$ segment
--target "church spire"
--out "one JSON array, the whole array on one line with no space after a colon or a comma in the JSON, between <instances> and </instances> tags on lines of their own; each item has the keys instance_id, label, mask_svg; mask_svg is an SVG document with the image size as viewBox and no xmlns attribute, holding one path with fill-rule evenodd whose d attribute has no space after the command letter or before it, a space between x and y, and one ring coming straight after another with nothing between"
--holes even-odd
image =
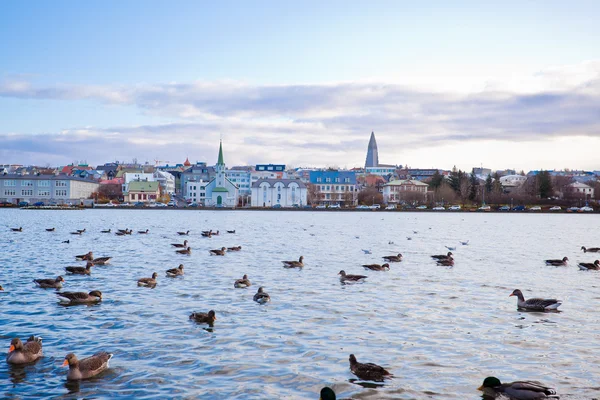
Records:
<instances>
[{"instance_id":1,"label":"church spire","mask_svg":"<svg viewBox=\"0 0 600 400\"><path fill-rule=\"evenodd\" d=\"M226 164L224 162L222 146L222 141L220 141L220 143L218 159L217 165L222 165Z\"/></svg>"},{"instance_id":2,"label":"church spire","mask_svg":"<svg viewBox=\"0 0 600 400\"><path fill-rule=\"evenodd\" d=\"M370 167L377 167L379 164L378 154L378 150L374 132L372 132L371 135L368 147L367 155L365 164L365 168Z\"/></svg>"}]
</instances>

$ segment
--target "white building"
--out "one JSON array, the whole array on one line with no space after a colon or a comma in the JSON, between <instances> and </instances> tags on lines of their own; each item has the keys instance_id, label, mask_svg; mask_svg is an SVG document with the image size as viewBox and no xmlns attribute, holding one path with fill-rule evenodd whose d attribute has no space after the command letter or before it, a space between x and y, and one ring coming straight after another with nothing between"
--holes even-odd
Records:
<instances>
[{"instance_id":1,"label":"white building","mask_svg":"<svg viewBox=\"0 0 600 400\"><path fill-rule=\"evenodd\" d=\"M162 192L171 195L175 194L175 177L167 171L156 170L153 175L153 180L159 182Z\"/></svg>"},{"instance_id":2,"label":"white building","mask_svg":"<svg viewBox=\"0 0 600 400\"><path fill-rule=\"evenodd\" d=\"M499 180L503 188L508 192L509 192L521 186L526 182L527 178L526 176L518 175L507 175L499 178Z\"/></svg>"},{"instance_id":3,"label":"white building","mask_svg":"<svg viewBox=\"0 0 600 400\"><path fill-rule=\"evenodd\" d=\"M402 201L426 201L428 184L422 182L417 180L396 180L388 183L383 186L383 195L384 203L388 204L396 204Z\"/></svg>"},{"instance_id":4,"label":"white building","mask_svg":"<svg viewBox=\"0 0 600 400\"><path fill-rule=\"evenodd\" d=\"M220 144L218 161L215 167L215 178L210 181L205 187L205 205L212 207L235 207L238 202L238 187L227 178L225 173L226 169L223 156L222 143Z\"/></svg>"},{"instance_id":5,"label":"white building","mask_svg":"<svg viewBox=\"0 0 600 400\"><path fill-rule=\"evenodd\" d=\"M123 174L124 183L123 181L122 189L123 193L128 192L128 186L130 182L135 181L146 181L151 182L155 181L153 173L133 172L127 172Z\"/></svg>"},{"instance_id":6,"label":"white building","mask_svg":"<svg viewBox=\"0 0 600 400\"><path fill-rule=\"evenodd\" d=\"M185 199L190 203L195 202L204 206L207 204L205 203L206 197L206 187L209 183L205 181L200 180L198 181L186 181L186 194Z\"/></svg>"},{"instance_id":7,"label":"white building","mask_svg":"<svg viewBox=\"0 0 600 400\"><path fill-rule=\"evenodd\" d=\"M594 199L595 197L594 188L590 186L583 183L578 182L574 182L570 184L566 188L564 196L566 196L589 199Z\"/></svg>"},{"instance_id":8,"label":"white building","mask_svg":"<svg viewBox=\"0 0 600 400\"><path fill-rule=\"evenodd\" d=\"M305 184L299 180L283 179L262 179L252 184L251 207L272 207L277 205L284 207L303 206L307 204L307 188Z\"/></svg>"}]
</instances>

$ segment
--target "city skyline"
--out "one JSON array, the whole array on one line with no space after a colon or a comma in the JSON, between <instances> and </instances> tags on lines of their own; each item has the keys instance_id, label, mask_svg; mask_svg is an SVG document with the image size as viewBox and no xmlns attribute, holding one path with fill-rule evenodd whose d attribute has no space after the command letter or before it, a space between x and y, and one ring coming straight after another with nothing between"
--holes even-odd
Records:
<instances>
[{"instance_id":1,"label":"city skyline","mask_svg":"<svg viewBox=\"0 0 600 400\"><path fill-rule=\"evenodd\" d=\"M3 5L0 15L0 47L4 56L0 68L0 162L59 165L82 159L94 164L117 160L168 160L173 164L184 160L212 162L221 136L227 143L231 166L269 162L300 166L363 166L370 132L377 134L380 162L421 168L466 169L481 165L496 169L598 169L594 150L600 141L597 119L600 101L600 50L596 45L600 31L594 19L600 8L595 2L578 2L576 7L558 2L531 3L507 2L502 8L461 0L450 7L441 2L428 2L418 6L388 1L370 5L353 2L310 2L301 7L265 1L260 8L234 2L228 5L200 5L186 1L176 2L178 7L132 1L113 8L97 1L84 4L58 2L33 8L20 4Z\"/></svg>"}]
</instances>

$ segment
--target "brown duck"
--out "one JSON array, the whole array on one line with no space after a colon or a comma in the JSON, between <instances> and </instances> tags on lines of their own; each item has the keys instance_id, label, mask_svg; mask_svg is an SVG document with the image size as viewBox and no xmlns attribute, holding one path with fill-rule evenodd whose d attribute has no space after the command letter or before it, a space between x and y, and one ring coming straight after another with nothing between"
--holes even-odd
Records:
<instances>
[{"instance_id":1,"label":"brown duck","mask_svg":"<svg viewBox=\"0 0 600 400\"><path fill-rule=\"evenodd\" d=\"M391 269L388 263L381 264L383 265L375 264L363 265L364 268L376 271L383 271Z\"/></svg>"},{"instance_id":2,"label":"brown duck","mask_svg":"<svg viewBox=\"0 0 600 400\"><path fill-rule=\"evenodd\" d=\"M210 310L208 313L198 312L193 312L189 317L190 320L193 320L198 323L205 323L209 325L209 326L213 326L215 321L217 320L214 310Z\"/></svg>"},{"instance_id":3,"label":"brown duck","mask_svg":"<svg viewBox=\"0 0 600 400\"><path fill-rule=\"evenodd\" d=\"M77 357L72 353L70 353L65 356L65 360L62 365L65 366L69 365L69 371L67 374L67 380L78 380L87 379L95 376L106 370L109 366L109 362L113 355L113 354L105 352L99 352L91 356L78 361Z\"/></svg>"},{"instance_id":4,"label":"brown duck","mask_svg":"<svg viewBox=\"0 0 600 400\"><path fill-rule=\"evenodd\" d=\"M102 294L99 290L95 290L88 293L82 292L60 292L56 295L62 298L59 299L62 304L68 305L96 303L102 301Z\"/></svg>"},{"instance_id":5,"label":"brown duck","mask_svg":"<svg viewBox=\"0 0 600 400\"><path fill-rule=\"evenodd\" d=\"M201 234L202 237L211 237L213 234L212 230L208 230L210 231L202 231Z\"/></svg>"},{"instance_id":6,"label":"brown duck","mask_svg":"<svg viewBox=\"0 0 600 400\"><path fill-rule=\"evenodd\" d=\"M92 261L94 258L92 251L89 252L85 254L81 255L78 255L74 257L78 260L87 260Z\"/></svg>"},{"instance_id":7,"label":"brown duck","mask_svg":"<svg viewBox=\"0 0 600 400\"><path fill-rule=\"evenodd\" d=\"M585 252L600 252L600 248L598 247L591 248L587 248L584 246L582 246L581 249L582 250Z\"/></svg>"},{"instance_id":8,"label":"brown duck","mask_svg":"<svg viewBox=\"0 0 600 400\"><path fill-rule=\"evenodd\" d=\"M351 372L356 375L359 379L380 382L385 380L383 379L394 377L391 373L382 367L378 365L371 363L362 363L358 362L355 356L352 353L349 357L350 367Z\"/></svg>"},{"instance_id":9,"label":"brown duck","mask_svg":"<svg viewBox=\"0 0 600 400\"><path fill-rule=\"evenodd\" d=\"M185 232L177 232L178 235L189 235L190 230L189 232L189 230Z\"/></svg>"},{"instance_id":10,"label":"brown duck","mask_svg":"<svg viewBox=\"0 0 600 400\"><path fill-rule=\"evenodd\" d=\"M368 276L345 274L347 273L343 270L342 270L337 274L340 275L340 281L343 283L347 283L360 282L364 281L367 277Z\"/></svg>"},{"instance_id":11,"label":"brown duck","mask_svg":"<svg viewBox=\"0 0 600 400\"><path fill-rule=\"evenodd\" d=\"M112 258L113 257L101 257L97 258L94 258L92 262L96 265L105 265L109 264Z\"/></svg>"},{"instance_id":12,"label":"brown duck","mask_svg":"<svg viewBox=\"0 0 600 400\"><path fill-rule=\"evenodd\" d=\"M55 231L55 230L54 226L53 228L46 228L46 230L47 232L51 232Z\"/></svg>"},{"instance_id":13,"label":"brown duck","mask_svg":"<svg viewBox=\"0 0 600 400\"><path fill-rule=\"evenodd\" d=\"M242 247L243 246L235 246L233 247L228 247L227 250L230 251L234 252L235 251L241 251Z\"/></svg>"},{"instance_id":14,"label":"brown duck","mask_svg":"<svg viewBox=\"0 0 600 400\"><path fill-rule=\"evenodd\" d=\"M171 246L178 248L186 248L188 243L188 241L186 240L184 240L183 244L176 243L172 243Z\"/></svg>"},{"instance_id":15,"label":"brown duck","mask_svg":"<svg viewBox=\"0 0 600 400\"><path fill-rule=\"evenodd\" d=\"M184 275L184 265L182 264L180 264L178 268L176 268L170 269L166 271L166 275L169 277L174 277Z\"/></svg>"},{"instance_id":16,"label":"brown duck","mask_svg":"<svg viewBox=\"0 0 600 400\"><path fill-rule=\"evenodd\" d=\"M451 258L452 258L453 254L452 252L449 252L445 255L432 255L431 258L439 260L445 260Z\"/></svg>"},{"instance_id":17,"label":"brown duck","mask_svg":"<svg viewBox=\"0 0 600 400\"><path fill-rule=\"evenodd\" d=\"M578 265L581 270L600 270L600 260L595 260L594 263L579 263Z\"/></svg>"},{"instance_id":18,"label":"brown duck","mask_svg":"<svg viewBox=\"0 0 600 400\"><path fill-rule=\"evenodd\" d=\"M385 260L389 262L401 262L403 257L402 254L398 253L397 255L383 256L382 258Z\"/></svg>"},{"instance_id":19,"label":"brown duck","mask_svg":"<svg viewBox=\"0 0 600 400\"><path fill-rule=\"evenodd\" d=\"M209 250L209 253L210 255L223 256L226 254L227 248L225 247L220 248L222 249L217 249Z\"/></svg>"},{"instance_id":20,"label":"brown duck","mask_svg":"<svg viewBox=\"0 0 600 400\"><path fill-rule=\"evenodd\" d=\"M302 256L300 256L298 261L282 261L282 264L283 262L285 268L303 268L304 264L303 263L304 257Z\"/></svg>"},{"instance_id":21,"label":"brown duck","mask_svg":"<svg viewBox=\"0 0 600 400\"><path fill-rule=\"evenodd\" d=\"M442 266L454 266L454 259L452 258L447 259L437 260L437 265Z\"/></svg>"},{"instance_id":22,"label":"brown duck","mask_svg":"<svg viewBox=\"0 0 600 400\"><path fill-rule=\"evenodd\" d=\"M86 265L86 267L72 266L65 267L65 269L68 273L72 274L85 275L90 275L91 273L91 268L94 264L93 263L88 261Z\"/></svg>"},{"instance_id":23,"label":"brown duck","mask_svg":"<svg viewBox=\"0 0 600 400\"><path fill-rule=\"evenodd\" d=\"M237 288L246 288L250 286L251 286L251 282L249 280L247 275L245 274L242 279L239 279L234 282L234 287Z\"/></svg>"},{"instance_id":24,"label":"brown duck","mask_svg":"<svg viewBox=\"0 0 600 400\"><path fill-rule=\"evenodd\" d=\"M265 292L264 291L263 287L259 287L259 288L256 294L254 295L253 300L256 302L260 304L264 304L271 301L269 294Z\"/></svg>"},{"instance_id":25,"label":"brown duck","mask_svg":"<svg viewBox=\"0 0 600 400\"><path fill-rule=\"evenodd\" d=\"M185 248L187 249L177 250L176 249L176 253L188 255L191 254L191 248L189 247Z\"/></svg>"},{"instance_id":26,"label":"brown duck","mask_svg":"<svg viewBox=\"0 0 600 400\"><path fill-rule=\"evenodd\" d=\"M568 257L563 257L563 259L553 259L545 260L546 265L555 266L566 266L568 261Z\"/></svg>"},{"instance_id":27,"label":"brown duck","mask_svg":"<svg viewBox=\"0 0 600 400\"><path fill-rule=\"evenodd\" d=\"M138 286L149 287L155 287L157 283L156 279L158 275L155 271L150 278L142 278L137 281Z\"/></svg>"},{"instance_id":28,"label":"brown duck","mask_svg":"<svg viewBox=\"0 0 600 400\"><path fill-rule=\"evenodd\" d=\"M54 288L58 289L62 288L62 284L64 280L62 276L59 276L55 279L34 279L33 281L38 287L43 288Z\"/></svg>"},{"instance_id":29,"label":"brown duck","mask_svg":"<svg viewBox=\"0 0 600 400\"><path fill-rule=\"evenodd\" d=\"M26 364L34 362L43 356L42 345L42 338L40 337L31 336L25 344L18 338L12 339L6 360L8 364Z\"/></svg>"}]
</instances>

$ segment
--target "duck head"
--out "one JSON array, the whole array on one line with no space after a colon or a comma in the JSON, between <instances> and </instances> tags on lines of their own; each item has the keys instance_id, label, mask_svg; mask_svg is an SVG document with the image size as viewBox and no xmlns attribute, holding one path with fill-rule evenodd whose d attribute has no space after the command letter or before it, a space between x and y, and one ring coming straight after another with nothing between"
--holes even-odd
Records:
<instances>
[{"instance_id":1,"label":"duck head","mask_svg":"<svg viewBox=\"0 0 600 400\"><path fill-rule=\"evenodd\" d=\"M74 353L70 353L66 355L63 363L62 366L76 367L78 364L78 360Z\"/></svg>"},{"instance_id":2,"label":"duck head","mask_svg":"<svg viewBox=\"0 0 600 400\"><path fill-rule=\"evenodd\" d=\"M346 275L345 271L343 270L342 270L337 274L339 275L343 276L342 277Z\"/></svg>"},{"instance_id":3,"label":"duck head","mask_svg":"<svg viewBox=\"0 0 600 400\"><path fill-rule=\"evenodd\" d=\"M59 282L65 282L64 278L62 276L58 276L55 281L58 283Z\"/></svg>"},{"instance_id":4,"label":"duck head","mask_svg":"<svg viewBox=\"0 0 600 400\"><path fill-rule=\"evenodd\" d=\"M484 392L485 388L493 388L497 387L501 385L501 383L499 379L495 377L488 377L484 379L483 384L477 389Z\"/></svg>"},{"instance_id":5,"label":"duck head","mask_svg":"<svg viewBox=\"0 0 600 400\"><path fill-rule=\"evenodd\" d=\"M23 345L20 339L19 338L15 338L11 340L11 344L9 348L9 353L16 350L21 350L23 349Z\"/></svg>"},{"instance_id":6,"label":"duck head","mask_svg":"<svg viewBox=\"0 0 600 400\"><path fill-rule=\"evenodd\" d=\"M210 310L208 313L208 317L213 320L217 320L216 315L214 310Z\"/></svg>"},{"instance_id":7,"label":"duck head","mask_svg":"<svg viewBox=\"0 0 600 400\"><path fill-rule=\"evenodd\" d=\"M152 279L156 279L158 275L155 271L152 275Z\"/></svg>"},{"instance_id":8,"label":"duck head","mask_svg":"<svg viewBox=\"0 0 600 400\"><path fill-rule=\"evenodd\" d=\"M524 301L524 297L522 293L519 289L515 289L509 296L510 297L515 296L519 298L519 300Z\"/></svg>"},{"instance_id":9,"label":"duck head","mask_svg":"<svg viewBox=\"0 0 600 400\"><path fill-rule=\"evenodd\" d=\"M325 387L321 389L320 394L320 399L318 400L336 400L336 395L334 391L330 388L329 387Z\"/></svg>"},{"instance_id":10,"label":"duck head","mask_svg":"<svg viewBox=\"0 0 600 400\"><path fill-rule=\"evenodd\" d=\"M350 354L349 359L350 364L352 365L357 363L357 360L354 354Z\"/></svg>"},{"instance_id":11,"label":"duck head","mask_svg":"<svg viewBox=\"0 0 600 400\"><path fill-rule=\"evenodd\" d=\"M562 260L563 262L567 262L569 260L568 257L564 257Z\"/></svg>"},{"instance_id":12,"label":"duck head","mask_svg":"<svg viewBox=\"0 0 600 400\"><path fill-rule=\"evenodd\" d=\"M98 297L96 298L102 299L102 294L99 290L96 290L89 292L89 296Z\"/></svg>"}]
</instances>

